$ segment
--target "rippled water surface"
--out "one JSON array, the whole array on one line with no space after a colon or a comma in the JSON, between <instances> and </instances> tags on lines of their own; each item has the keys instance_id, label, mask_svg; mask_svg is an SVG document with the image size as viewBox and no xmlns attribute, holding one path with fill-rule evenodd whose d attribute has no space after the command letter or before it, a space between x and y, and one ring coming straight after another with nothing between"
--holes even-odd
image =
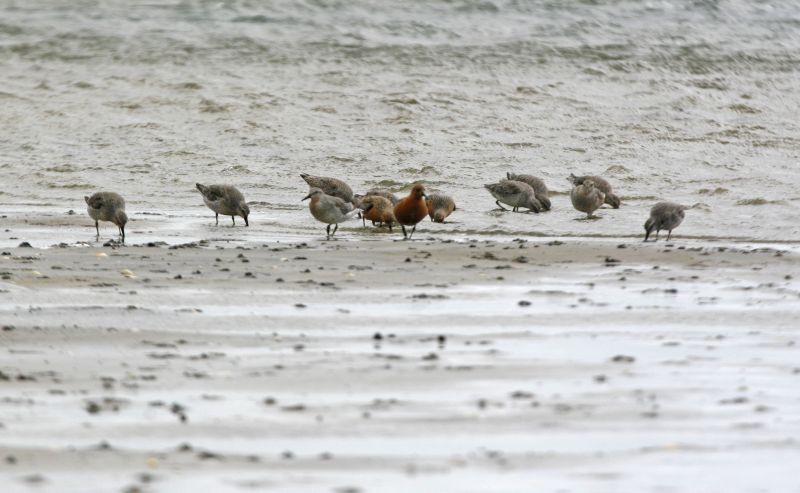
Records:
<instances>
[{"instance_id":1,"label":"rippled water surface","mask_svg":"<svg viewBox=\"0 0 800 493\"><path fill-rule=\"evenodd\" d=\"M194 189L195 181L236 183L251 203L253 227L224 233L260 240L274 235L315 237L323 230L299 203L307 189L298 172L344 177L357 191L380 185L401 192L416 180L453 195L459 207L450 224L422 227L430 234L626 236L639 235L649 207L660 198L695 205L678 231L681 236L799 242L800 116L800 3L789 1L408 1L190 1L172 2L0 0L0 201L5 243L52 232L53 241L75 241L93 236L93 224L85 217L83 196L103 188L124 194L133 220L130 237L202 238L214 234L213 218ZM482 184L500 179L507 170L539 174L555 192L552 212L538 215L500 214ZM569 172L603 174L624 200L620 210L602 210L600 221L579 221L565 194ZM351 223L342 234L354 238L371 236Z\"/></svg>"}]
</instances>

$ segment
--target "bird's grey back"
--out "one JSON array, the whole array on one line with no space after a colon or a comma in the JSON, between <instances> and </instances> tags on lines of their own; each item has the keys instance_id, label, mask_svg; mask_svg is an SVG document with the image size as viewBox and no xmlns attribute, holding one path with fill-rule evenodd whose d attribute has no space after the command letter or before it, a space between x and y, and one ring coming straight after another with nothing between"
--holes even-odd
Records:
<instances>
[{"instance_id":1,"label":"bird's grey back","mask_svg":"<svg viewBox=\"0 0 800 493\"><path fill-rule=\"evenodd\" d=\"M434 210L441 208L446 208L451 205L455 206L454 201L450 196L444 194L438 193L433 193L427 196L430 203L430 208Z\"/></svg>"},{"instance_id":2,"label":"bird's grey back","mask_svg":"<svg viewBox=\"0 0 800 493\"><path fill-rule=\"evenodd\" d=\"M517 181L525 183L532 187L537 195L542 195L547 196L549 192L546 185L542 179L532 175L522 174L515 174L511 172L507 173L507 180Z\"/></svg>"},{"instance_id":3,"label":"bird's grey back","mask_svg":"<svg viewBox=\"0 0 800 493\"><path fill-rule=\"evenodd\" d=\"M93 209L98 209L96 210L104 209L109 211L124 210L125 208L125 202L121 195L114 192L97 192L86 199L87 205Z\"/></svg>"},{"instance_id":4,"label":"bird's grey back","mask_svg":"<svg viewBox=\"0 0 800 493\"><path fill-rule=\"evenodd\" d=\"M233 204L240 204L245 202L245 199L243 195L238 189L233 186L227 185L210 185L204 186L200 185L198 188L205 199L214 202L220 200L224 200Z\"/></svg>"},{"instance_id":5,"label":"bird's grey back","mask_svg":"<svg viewBox=\"0 0 800 493\"><path fill-rule=\"evenodd\" d=\"M502 195L513 195L522 194L534 196L535 192L531 186L523 182L505 179L495 184L487 185L485 186L494 193Z\"/></svg>"},{"instance_id":6,"label":"bird's grey back","mask_svg":"<svg viewBox=\"0 0 800 493\"><path fill-rule=\"evenodd\" d=\"M588 187L584 181L579 185L577 185L571 190L570 197L574 207L580 211L590 213L599 208L603 203L606 195L597 187Z\"/></svg>"},{"instance_id":7,"label":"bird's grey back","mask_svg":"<svg viewBox=\"0 0 800 493\"><path fill-rule=\"evenodd\" d=\"M672 229L681 223L685 216L685 206L672 202L665 202L656 203L651 209L651 218L659 224L665 229Z\"/></svg>"},{"instance_id":8,"label":"bird's grey back","mask_svg":"<svg viewBox=\"0 0 800 493\"><path fill-rule=\"evenodd\" d=\"M353 192L350 186L341 180L335 178L316 176L305 174L301 174L301 176L311 188L319 188L327 195L340 198L347 202L353 202Z\"/></svg>"},{"instance_id":9,"label":"bird's grey back","mask_svg":"<svg viewBox=\"0 0 800 493\"><path fill-rule=\"evenodd\" d=\"M372 189L366 192L365 196L379 196L383 197L387 199L395 206L399 200L397 196L393 193L387 190L379 189Z\"/></svg>"},{"instance_id":10,"label":"bird's grey back","mask_svg":"<svg viewBox=\"0 0 800 493\"><path fill-rule=\"evenodd\" d=\"M354 210L353 204L345 201L339 197L326 194L323 192L322 196L318 198L318 203L317 207L318 209L344 216Z\"/></svg>"},{"instance_id":11,"label":"bird's grey back","mask_svg":"<svg viewBox=\"0 0 800 493\"><path fill-rule=\"evenodd\" d=\"M612 188L609 182L600 176L592 175L575 176L574 174L570 174L569 180L575 185L582 185L585 180L589 179L593 181L595 185L595 187L605 194L612 193Z\"/></svg>"}]
</instances>

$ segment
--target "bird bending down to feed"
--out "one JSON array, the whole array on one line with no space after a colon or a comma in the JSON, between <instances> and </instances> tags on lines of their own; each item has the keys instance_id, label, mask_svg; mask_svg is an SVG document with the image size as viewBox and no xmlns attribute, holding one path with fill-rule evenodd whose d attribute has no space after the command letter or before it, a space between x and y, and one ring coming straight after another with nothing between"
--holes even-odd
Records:
<instances>
[{"instance_id":1,"label":"bird bending down to feed","mask_svg":"<svg viewBox=\"0 0 800 493\"><path fill-rule=\"evenodd\" d=\"M125 239L125 225L128 220L125 210L125 201L119 194L112 192L99 192L89 196L84 197L87 204L87 210L90 217L95 220L97 238L99 238L99 221L109 221L118 226L119 231L123 244Z\"/></svg>"},{"instance_id":2,"label":"bird bending down to feed","mask_svg":"<svg viewBox=\"0 0 800 493\"><path fill-rule=\"evenodd\" d=\"M394 207L394 215L396 220L401 226L404 236L404 240L410 239L414 232L417 224L427 216L428 212L427 206L425 200L427 196L425 193L425 188L423 184L417 182L413 187L408 196L400 200ZM412 226L411 234L407 233L405 226Z\"/></svg>"},{"instance_id":3,"label":"bird bending down to feed","mask_svg":"<svg viewBox=\"0 0 800 493\"><path fill-rule=\"evenodd\" d=\"M507 180L519 181L527 184L533 188L536 198L542 206L543 210L547 211L551 209L551 202L549 198L549 191L546 185L542 179L532 175L522 174L514 174L507 171Z\"/></svg>"},{"instance_id":4,"label":"bird bending down to feed","mask_svg":"<svg viewBox=\"0 0 800 493\"><path fill-rule=\"evenodd\" d=\"M341 180L330 177L315 176L304 173L299 174L310 188L317 188L327 195L340 198L346 202L354 203L354 195L351 187Z\"/></svg>"},{"instance_id":5,"label":"bird bending down to feed","mask_svg":"<svg viewBox=\"0 0 800 493\"><path fill-rule=\"evenodd\" d=\"M576 185L572 190L570 194L571 200L573 205L576 210L587 213L587 218L594 218L593 213L596 210L604 203L605 198L605 194L596 187L593 180L585 179L580 185Z\"/></svg>"},{"instance_id":6,"label":"bird bending down to feed","mask_svg":"<svg viewBox=\"0 0 800 493\"><path fill-rule=\"evenodd\" d=\"M375 195L369 195L359 200L359 207L363 210L362 219L364 226L366 226L366 220L370 220L373 224L377 223L388 226L391 233L393 223L396 222L393 211L393 205L390 199L383 196Z\"/></svg>"},{"instance_id":7,"label":"bird bending down to feed","mask_svg":"<svg viewBox=\"0 0 800 493\"><path fill-rule=\"evenodd\" d=\"M438 193L434 193L427 196L426 204L431 221L440 223L444 223L446 218L456 210L456 205L454 201L450 196Z\"/></svg>"},{"instance_id":8,"label":"bird bending down to feed","mask_svg":"<svg viewBox=\"0 0 800 493\"><path fill-rule=\"evenodd\" d=\"M496 203L502 210L507 211L501 204L501 202L512 207L512 212L517 212L520 207L528 208L530 212L541 212L542 206L536 198L534 189L529 185L520 181L508 180L504 179L497 183L483 185L496 200Z\"/></svg>"},{"instance_id":9,"label":"bird bending down to feed","mask_svg":"<svg viewBox=\"0 0 800 493\"><path fill-rule=\"evenodd\" d=\"M216 225L218 225L218 218L219 214L231 216L235 226L235 216L240 216L244 219L246 226L249 226L248 218L250 211L243 195L239 190L232 186L226 185L210 185L206 186L198 183L195 185L202 195L204 203L215 213Z\"/></svg>"},{"instance_id":10,"label":"bird bending down to feed","mask_svg":"<svg viewBox=\"0 0 800 493\"><path fill-rule=\"evenodd\" d=\"M352 203L345 201L338 197L332 196L325 193L320 188L312 187L309 191L308 195L303 198L302 201L310 199L309 209L313 217L319 221L327 225L326 230L327 235L326 239L331 239L338 229L338 224L347 220L351 217L355 209ZM331 224L335 226L332 233L330 229Z\"/></svg>"},{"instance_id":11,"label":"bird bending down to feed","mask_svg":"<svg viewBox=\"0 0 800 493\"><path fill-rule=\"evenodd\" d=\"M668 230L668 240L670 239L672 230L678 227L682 222L685 216L685 211L688 207L672 202L660 202L651 207L650 216L645 223L644 227L646 234L644 241L648 241L650 235L654 229L657 232L654 241L657 241L660 230Z\"/></svg>"},{"instance_id":12,"label":"bird bending down to feed","mask_svg":"<svg viewBox=\"0 0 800 493\"><path fill-rule=\"evenodd\" d=\"M605 194L604 202L615 209L619 209L621 201L618 196L613 193L612 188L609 182L600 176L589 175L583 176L576 176L572 173L568 179L573 185L581 185L585 180L589 179L593 181L596 188Z\"/></svg>"}]
</instances>

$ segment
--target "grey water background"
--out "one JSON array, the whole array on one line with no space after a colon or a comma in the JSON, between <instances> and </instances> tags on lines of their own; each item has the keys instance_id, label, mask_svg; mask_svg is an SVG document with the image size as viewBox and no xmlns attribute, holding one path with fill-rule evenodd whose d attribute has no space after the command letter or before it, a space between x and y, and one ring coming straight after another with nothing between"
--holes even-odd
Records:
<instances>
[{"instance_id":1,"label":"grey water background","mask_svg":"<svg viewBox=\"0 0 800 493\"><path fill-rule=\"evenodd\" d=\"M677 233L682 236L752 241L800 241L800 124L800 1L587 1L376 1L104 1L0 0L0 211L6 244L38 234L55 242L87 239L95 233L82 198L96 190L117 190L128 199L130 238L193 238L216 234L262 240L274 235L316 237L323 230L299 203L307 189L298 172L343 177L358 191L381 185L400 192L417 180L454 196L459 208L451 224L422 226L427 234L482 236L514 235L639 236L650 205L663 198L695 206ZM611 181L624 202L621 210L602 210L600 221L578 221L566 195L556 194L552 212L544 214L500 214L482 185L502 178L507 170L537 174L556 192L567 192L569 172L601 174ZM252 204L252 228L238 230L216 228L193 185L196 181L237 184ZM344 228L344 237L367 237L379 233L357 230L355 221Z\"/></svg>"}]
</instances>

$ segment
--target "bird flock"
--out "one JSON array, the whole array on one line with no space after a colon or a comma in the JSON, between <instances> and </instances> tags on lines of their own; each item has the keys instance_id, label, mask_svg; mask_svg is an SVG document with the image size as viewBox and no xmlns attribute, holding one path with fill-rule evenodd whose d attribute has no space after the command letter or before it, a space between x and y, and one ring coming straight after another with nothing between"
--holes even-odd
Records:
<instances>
[{"instance_id":1,"label":"bird flock","mask_svg":"<svg viewBox=\"0 0 800 493\"><path fill-rule=\"evenodd\" d=\"M404 240L411 239L419 223L429 216L432 222L443 223L457 208L452 196L440 193L427 194L424 184L416 183L406 197L399 198L389 190L373 189L362 195L354 194L352 188L342 180L330 177L316 176L303 173L300 177L309 185L309 192L301 201L309 200L309 211L316 220L326 225L326 239L332 239L341 223L358 216L365 227L368 219L374 226L387 227L393 232L393 225L400 225ZM541 178L531 175L507 173L507 177L496 183L484 185L502 211L510 211L502 205L510 207L512 212L540 213L552 209L548 188ZM570 174L568 180L572 185L570 197L574 209L587 214L587 219L595 219L594 212L605 203L615 209L620 207L621 200L613 191L609 182L601 177L592 175L580 176ZM250 210L242 193L235 187L228 185L203 185L197 182L196 186L206 206L215 213L216 224L219 225L219 215L230 216L235 227L235 217L240 216L248 227ZM112 192L99 192L85 198L89 216L94 219L98 239L100 235L99 221L110 221L118 227L121 240L125 241L125 225L128 220L125 210L125 201L119 194ZM668 231L668 241L673 230L683 221L687 207L673 202L659 202L651 208L649 217L644 225L645 233L644 241L648 241L654 230L656 241L661 230Z\"/></svg>"}]
</instances>

